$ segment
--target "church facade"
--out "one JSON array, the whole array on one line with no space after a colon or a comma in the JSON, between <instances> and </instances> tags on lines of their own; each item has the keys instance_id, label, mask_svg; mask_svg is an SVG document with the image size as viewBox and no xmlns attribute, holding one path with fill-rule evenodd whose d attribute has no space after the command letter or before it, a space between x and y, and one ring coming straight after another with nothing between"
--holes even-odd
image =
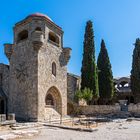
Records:
<instances>
[{"instance_id":1,"label":"church facade","mask_svg":"<svg viewBox=\"0 0 140 140\"><path fill-rule=\"evenodd\" d=\"M63 47L63 32L61 28L57 25L47 16L42 14L37 13L28 16L23 20L14 25L14 40L13 44L5 44L5 53L9 61L9 65L0 64L0 114L15 113L16 119L22 119L28 121L38 121L47 119L51 116L63 116L67 115L67 67L66 67L70 57L70 53L71 49Z\"/></svg>"}]
</instances>

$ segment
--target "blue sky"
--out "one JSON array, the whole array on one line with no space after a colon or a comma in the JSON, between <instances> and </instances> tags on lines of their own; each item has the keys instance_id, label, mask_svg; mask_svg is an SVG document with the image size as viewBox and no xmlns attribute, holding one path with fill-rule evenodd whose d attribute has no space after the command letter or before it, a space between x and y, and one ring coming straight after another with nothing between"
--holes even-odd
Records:
<instances>
[{"instance_id":1,"label":"blue sky","mask_svg":"<svg viewBox=\"0 0 140 140\"><path fill-rule=\"evenodd\" d=\"M23 19L30 14L38 12L46 14L57 24L63 28L64 34L64 46L72 48L72 52L71 59L68 66L68 71L72 73L80 75L82 56L83 44L84 34L86 22L89 19L93 21L94 29L95 40L96 54L96 59L100 49L100 43L102 38L104 39L107 47L112 67L114 77L125 76L130 75L132 59L132 55L136 38L140 37L140 0L66 0L19 0L1 0L0 9L0 63L8 63L8 61L4 54L3 45L5 43L12 43L13 39L13 27L15 23Z\"/></svg>"}]
</instances>

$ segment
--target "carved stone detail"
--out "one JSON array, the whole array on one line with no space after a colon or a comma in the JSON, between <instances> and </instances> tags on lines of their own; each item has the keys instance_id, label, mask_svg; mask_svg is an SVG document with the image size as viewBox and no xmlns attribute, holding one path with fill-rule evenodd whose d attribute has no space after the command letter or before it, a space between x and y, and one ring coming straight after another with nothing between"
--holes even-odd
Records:
<instances>
[{"instance_id":1,"label":"carved stone detail","mask_svg":"<svg viewBox=\"0 0 140 140\"><path fill-rule=\"evenodd\" d=\"M28 77L27 68L27 66L25 66L25 62L23 62L19 64L16 68L16 73L15 71L16 77L19 81L19 82L23 82L27 79L25 78Z\"/></svg>"},{"instance_id":2,"label":"carved stone detail","mask_svg":"<svg viewBox=\"0 0 140 140\"><path fill-rule=\"evenodd\" d=\"M63 48L62 54L60 56L61 63L62 62L64 62L60 64L63 66L64 66L68 64L70 58L71 48ZM62 61L62 60L63 60L64 61Z\"/></svg>"},{"instance_id":3,"label":"carved stone detail","mask_svg":"<svg viewBox=\"0 0 140 140\"><path fill-rule=\"evenodd\" d=\"M34 49L38 51L43 44L44 42L44 37L42 31L36 31L32 32L32 40L31 38Z\"/></svg>"},{"instance_id":4,"label":"carved stone detail","mask_svg":"<svg viewBox=\"0 0 140 140\"><path fill-rule=\"evenodd\" d=\"M12 54L12 50L13 44L4 44L5 48L5 50L4 50L6 55L9 60L9 62Z\"/></svg>"}]
</instances>

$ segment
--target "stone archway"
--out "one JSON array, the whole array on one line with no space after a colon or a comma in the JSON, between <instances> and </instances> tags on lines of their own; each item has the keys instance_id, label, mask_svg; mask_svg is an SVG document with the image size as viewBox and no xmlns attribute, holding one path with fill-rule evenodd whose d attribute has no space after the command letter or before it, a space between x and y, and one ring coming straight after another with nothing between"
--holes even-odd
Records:
<instances>
[{"instance_id":1,"label":"stone archway","mask_svg":"<svg viewBox=\"0 0 140 140\"><path fill-rule=\"evenodd\" d=\"M61 95L59 91L56 87L51 87L48 91L46 95L45 100L46 108L52 108L53 109L61 115L62 115L62 100Z\"/></svg>"}]
</instances>

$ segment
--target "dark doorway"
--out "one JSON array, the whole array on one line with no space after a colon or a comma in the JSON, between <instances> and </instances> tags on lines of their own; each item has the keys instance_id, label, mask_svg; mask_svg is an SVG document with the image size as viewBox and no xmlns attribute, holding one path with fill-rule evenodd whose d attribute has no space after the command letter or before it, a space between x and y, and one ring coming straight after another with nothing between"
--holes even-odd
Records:
<instances>
[{"instance_id":1,"label":"dark doorway","mask_svg":"<svg viewBox=\"0 0 140 140\"><path fill-rule=\"evenodd\" d=\"M130 100L128 96L126 96L125 100L127 100L127 106L130 102Z\"/></svg>"},{"instance_id":2,"label":"dark doorway","mask_svg":"<svg viewBox=\"0 0 140 140\"><path fill-rule=\"evenodd\" d=\"M54 105L54 101L52 95L50 94L48 94L46 98L46 105L52 105L53 106Z\"/></svg>"},{"instance_id":3,"label":"dark doorway","mask_svg":"<svg viewBox=\"0 0 140 140\"><path fill-rule=\"evenodd\" d=\"M130 103L134 103L134 97L132 95L130 98Z\"/></svg>"},{"instance_id":4,"label":"dark doorway","mask_svg":"<svg viewBox=\"0 0 140 140\"><path fill-rule=\"evenodd\" d=\"M0 114L4 114L4 100L1 100L0 103Z\"/></svg>"}]
</instances>

